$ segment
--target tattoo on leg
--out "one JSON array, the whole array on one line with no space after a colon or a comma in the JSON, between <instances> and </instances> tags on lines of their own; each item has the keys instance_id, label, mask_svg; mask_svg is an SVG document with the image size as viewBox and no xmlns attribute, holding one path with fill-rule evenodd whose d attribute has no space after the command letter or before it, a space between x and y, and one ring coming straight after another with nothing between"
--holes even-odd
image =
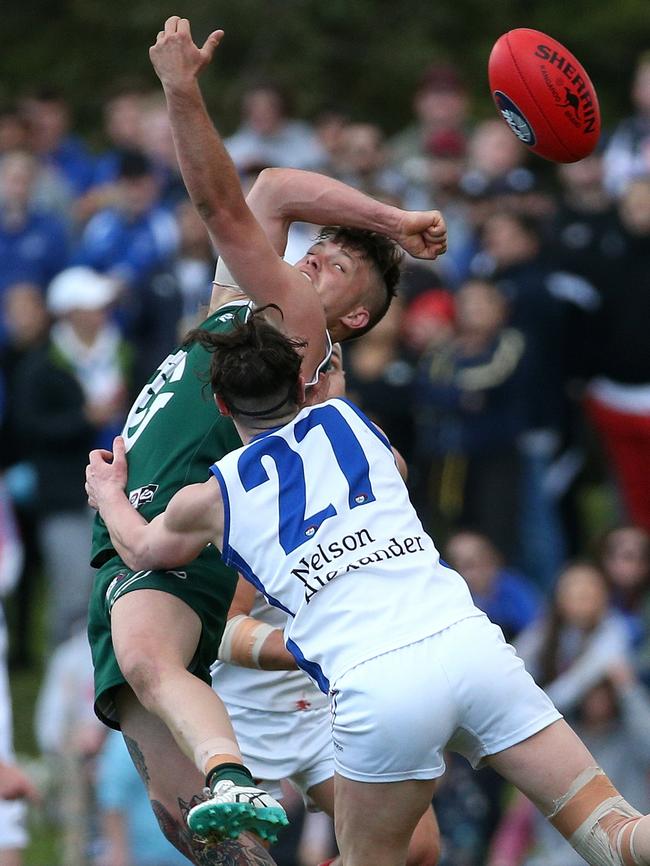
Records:
<instances>
[{"instance_id":1,"label":"tattoo on leg","mask_svg":"<svg viewBox=\"0 0 650 866\"><path fill-rule=\"evenodd\" d=\"M184 822L188 811L203 798L196 796L189 803L179 798L178 803L183 819L182 825L159 801L152 801L152 807L162 831L166 837L181 853L198 866L275 866L273 859L255 837L246 834L236 840L230 839L207 843L194 836Z\"/></svg>"},{"instance_id":2,"label":"tattoo on leg","mask_svg":"<svg viewBox=\"0 0 650 866\"><path fill-rule=\"evenodd\" d=\"M185 856L192 862L200 865L201 861L196 859L194 848L192 844L192 835L188 827L180 824L159 801L151 800L152 808L159 825L166 838Z\"/></svg>"},{"instance_id":3,"label":"tattoo on leg","mask_svg":"<svg viewBox=\"0 0 650 866\"><path fill-rule=\"evenodd\" d=\"M149 789L150 777L145 761L144 756L139 746L136 741L123 733L124 740L134 765L143 781L148 792Z\"/></svg>"}]
</instances>

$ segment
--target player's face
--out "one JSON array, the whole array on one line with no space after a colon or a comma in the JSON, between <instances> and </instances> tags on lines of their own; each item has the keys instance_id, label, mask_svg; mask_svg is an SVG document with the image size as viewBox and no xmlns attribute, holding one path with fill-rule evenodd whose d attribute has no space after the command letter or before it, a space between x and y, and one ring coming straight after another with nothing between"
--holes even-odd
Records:
<instances>
[{"instance_id":1,"label":"player's face","mask_svg":"<svg viewBox=\"0 0 650 866\"><path fill-rule=\"evenodd\" d=\"M369 265L359 252L345 248L331 241L318 241L310 248L305 256L296 263L296 267L310 279L323 305L328 326L333 327L338 319L361 305L361 299L367 291L371 277Z\"/></svg>"}]
</instances>

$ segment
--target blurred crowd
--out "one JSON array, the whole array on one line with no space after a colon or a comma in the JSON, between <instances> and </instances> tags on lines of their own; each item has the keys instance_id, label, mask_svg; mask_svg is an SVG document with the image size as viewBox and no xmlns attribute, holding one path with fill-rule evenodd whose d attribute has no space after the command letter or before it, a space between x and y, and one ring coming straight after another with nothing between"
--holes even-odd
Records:
<instances>
[{"instance_id":1,"label":"blurred crowd","mask_svg":"<svg viewBox=\"0 0 650 866\"><path fill-rule=\"evenodd\" d=\"M409 465L409 486L420 517L447 561L466 578L476 602L501 628L624 795L644 812L650 811L650 426L650 58L647 53L630 72L630 115L607 126L597 152L577 164L553 166L531 156L499 118L473 118L468 86L456 67L437 64L426 70L413 93L411 125L391 138L375 123L329 108L310 122L293 116L289 95L268 81L252 87L243 98L240 127L225 141L246 190L268 165L322 171L382 200L410 209L440 208L449 226L449 251L437 262L406 261L400 294L380 326L344 350L348 392L383 429ZM0 107L0 589L6 599L9 627L0 612L0 650L15 668L47 664L34 722L38 743L62 788L50 807L63 829L64 866L164 866L184 862L143 817L149 807L119 736L107 735L92 715L92 673L84 626L92 571L89 565L91 515L82 483L89 449L110 446L135 395L184 333L200 321L209 298L216 253L184 192L161 94L124 80L104 100L101 150L78 135L67 95L43 88ZM577 855L533 810L487 770L475 773L452 755L435 801L443 838L442 866L519 866L524 863L568 865ZM279 866L312 866L332 852L331 826L309 815L288 791L298 830L286 836L277 852ZM18 866L26 842L20 803L0 806L0 866ZM0 761L12 761L8 689L0 676ZM295 262L309 245L314 227L293 226L286 258ZM45 660L35 638L42 584L47 594Z\"/></svg>"}]
</instances>

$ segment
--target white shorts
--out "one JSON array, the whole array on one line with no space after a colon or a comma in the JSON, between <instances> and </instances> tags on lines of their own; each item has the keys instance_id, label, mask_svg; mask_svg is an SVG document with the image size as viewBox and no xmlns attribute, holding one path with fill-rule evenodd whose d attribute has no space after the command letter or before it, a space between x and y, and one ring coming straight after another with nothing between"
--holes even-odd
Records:
<instances>
[{"instance_id":1,"label":"white shorts","mask_svg":"<svg viewBox=\"0 0 650 866\"><path fill-rule=\"evenodd\" d=\"M561 717L548 696L536 685L513 648L505 642L501 630L482 615L465 619L432 636L363 662L338 677L331 690L334 755L336 770L342 776L361 782L388 782L412 779L432 779L441 776L445 769L443 751L448 748L465 756L475 768L488 756L525 740Z\"/></svg>"},{"instance_id":2,"label":"white shorts","mask_svg":"<svg viewBox=\"0 0 650 866\"><path fill-rule=\"evenodd\" d=\"M228 703L227 707L240 747L244 762L260 786L277 799L282 797L280 781L287 778L308 800L307 792L314 786L334 776L334 763L332 751L330 710L329 706L290 712L264 711L235 706Z\"/></svg>"}]
</instances>

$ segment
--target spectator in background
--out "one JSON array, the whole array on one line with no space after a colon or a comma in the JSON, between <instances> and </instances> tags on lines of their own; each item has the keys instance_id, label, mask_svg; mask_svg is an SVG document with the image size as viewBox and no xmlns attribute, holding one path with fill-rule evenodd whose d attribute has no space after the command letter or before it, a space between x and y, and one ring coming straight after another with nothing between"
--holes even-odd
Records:
<instances>
[{"instance_id":1,"label":"spectator in background","mask_svg":"<svg viewBox=\"0 0 650 866\"><path fill-rule=\"evenodd\" d=\"M618 206L622 241L614 278L603 285L600 294L600 305L594 314L590 338L592 379L588 384L586 405L589 417L598 432L606 454L610 459L616 484L621 496L625 518L650 531L650 353L648 349L647 323L650 319L650 177L632 181L621 196Z\"/></svg>"},{"instance_id":2,"label":"spectator in background","mask_svg":"<svg viewBox=\"0 0 650 866\"><path fill-rule=\"evenodd\" d=\"M571 443L566 442L569 412L565 385L571 334L568 323L575 308L590 308L598 304L598 296L593 286L579 276L552 271L543 251L541 231L537 220L518 212L500 210L487 220L482 230L482 254L475 259L475 269L491 276L509 303L509 323L524 335L528 352L527 380L523 396L524 426L519 442L522 461L522 485L519 517L520 549L518 560L526 573L543 587L550 587L566 556L568 542L561 516L560 501L574 479L572 475L561 476L561 484L551 483L552 470Z\"/></svg>"},{"instance_id":3,"label":"spectator in background","mask_svg":"<svg viewBox=\"0 0 650 866\"><path fill-rule=\"evenodd\" d=\"M444 288L429 288L417 294L407 305L401 319L401 336L404 347L410 357L416 362L424 353L431 353L446 345L452 338L454 331L454 297Z\"/></svg>"},{"instance_id":4,"label":"spectator in background","mask_svg":"<svg viewBox=\"0 0 650 866\"><path fill-rule=\"evenodd\" d=\"M17 368L24 357L36 348L44 344L48 338L50 319L46 306L44 293L38 285L30 282L19 282L7 287L2 297L1 316L5 326L6 340L0 351L0 374L4 380L5 394L5 410L0 427L0 467L5 469L21 461L24 457L21 439L16 435L14 413L17 396L15 392L14 377Z\"/></svg>"},{"instance_id":5,"label":"spectator in background","mask_svg":"<svg viewBox=\"0 0 650 866\"><path fill-rule=\"evenodd\" d=\"M469 138L467 146L467 165L461 180L461 189L471 196L492 195L506 198L531 192L537 183L533 173L526 165L529 153L527 149L500 119L494 118L483 121L476 126Z\"/></svg>"},{"instance_id":6,"label":"spectator in background","mask_svg":"<svg viewBox=\"0 0 650 866\"><path fill-rule=\"evenodd\" d=\"M464 136L467 132L469 100L465 85L456 67L445 63L437 63L430 66L424 73L415 90L412 106L415 118L413 123L390 140L389 144L395 165L414 183L428 183L427 145L435 135L450 131Z\"/></svg>"},{"instance_id":7,"label":"spectator in background","mask_svg":"<svg viewBox=\"0 0 650 866\"><path fill-rule=\"evenodd\" d=\"M32 203L38 171L37 161L26 151L14 151L4 156L0 162L0 298L8 286L20 281L31 281L44 289L51 279L67 264L69 248L66 228L59 218L51 213L38 211ZM0 346L6 339L4 317L0 317Z\"/></svg>"},{"instance_id":8,"label":"spectator in background","mask_svg":"<svg viewBox=\"0 0 650 866\"><path fill-rule=\"evenodd\" d=\"M51 284L48 293L48 305L56 319L47 342L27 354L16 369L14 380L16 435L22 437L25 456L34 466L36 474L36 501L39 541L50 591L49 614L49 642L52 647L67 637L73 624L85 618L92 573L89 563L92 513L87 505L83 483L88 451L103 441L104 445L121 425L126 391L122 358L125 354L124 345L108 319L108 308L115 295L114 282L90 270L74 268L62 272Z\"/></svg>"},{"instance_id":9,"label":"spectator in background","mask_svg":"<svg viewBox=\"0 0 650 866\"><path fill-rule=\"evenodd\" d=\"M267 82L247 88L243 96L241 124L232 136L225 139L225 145L239 171L245 173L251 165L288 167L317 170L326 163L326 155L311 127L306 122L291 118L289 101L285 92L276 84Z\"/></svg>"},{"instance_id":10,"label":"spectator in background","mask_svg":"<svg viewBox=\"0 0 650 866\"><path fill-rule=\"evenodd\" d=\"M323 173L335 176L336 171L335 167L339 164L344 144L344 135L350 120L349 116L338 104L324 107L316 118L314 124L314 132L325 156L325 161L322 169Z\"/></svg>"},{"instance_id":11,"label":"spectator in background","mask_svg":"<svg viewBox=\"0 0 650 866\"><path fill-rule=\"evenodd\" d=\"M125 79L115 83L103 104L103 130L106 149L96 157L92 185L84 194L77 198L75 205L75 214L81 228L96 212L113 204L116 196L116 188L123 151L138 150L141 146L142 109L146 93L144 85L137 81Z\"/></svg>"},{"instance_id":12,"label":"spectator in background","mask_svg":"<svg viewBox=\"0 0 650 866\"><path fill-rule=\"evenodd\" d=\"M0 158L6 154L19 150L27 151L29 147L29 129L26 121L19 111L17 104L3 101L0 105Z\"/></svg>"},{"instance_id":13,"label":"spectator in background","mask_svg":"<svg viewBox=\"0 0 650 866\"><path fill-rule=\"evenodd\" d=\"M63 93L51 88L44 88L22 99L21 112L28 125L30 148L43 165L49 166L56 170L67 186L71 197L75 198L87 191L92 184L95 170L94 160L82 139L71 132L72 119L70 106Z\"/></svg>"},{"instance_id":14,"label":"spectator in background","mask_svg":"<svg viewBox=\"0 0 650 866\"><path fill-rule=\"evenodd\" d=\"M445 558L453 568L461 574L468 584L474 603L496 624L500 626L507 641L512 641L523 629L531 624L541 612L541 597L536 587L522 574L506 566L499 552L486 536L478 532L465 529L454 533L447 541Z\"/></svg>"},{"instance_id":15,"label":"spectator in background","mask_svg":"<svg viewBox=\"0 0 650 866\"><path fill-rule=\"evenodd\" d=\"M622 616L611 608L609 590L604 574L597 566L585 561L576 561L568 564L559 574L548 613L522 632L514 644L527 669L545 690L562 714L574 712L591 688L599 683L613 664L628 661L630 643L627 628Z\"/></svg>"},{"instance_id":16,"label":"spectator in background","mask_svg":"<svg viewBox=\"0 0 650 866\"><path fill-rule=\"evenodd\" d=\"M142 150L151 163L158 180L160 191L160 202L165 208L173 209L181 201L187 199L187 192L179 168L172 136L172 131L163 95L157 92L148 95L143 101L140 122L140 140Z\"/></svg>"},{"instance_id":17,"label":"spectator in background","mask_svg":"<svg viewBox=\"0 0 650 866\"><path fill-rule=\"evenodd\" d=\"M560 183L560 192L555 213L549 227L550 252L554 266L558 269L580 274L597 286L601 285L614 275L622 247L622 242L618 228L615 208L611 198L603 186L603 162L602 153L596 152L577 162L558 166L558 176Z\"/></svg>"},{"instance_id":18,"label":"spectator in background","mask_svg":"<svg viewBox=\"0 0 650 866\"><path fill-rule=\"evenodd\" d=\"M70 637L58 646L49 658L37 700L34 721L37 743L49 766L54 789L52 797L48 798L51 819L61 831L61 864L87 864L95 822L95 806L93 796L94 759L104 740L105 730L94 714L93 705L94 690L92 661L84 623L77 624Z\"/></svg>"},{"instance_id":19,"label":"spectator in background","mask_svg":"<svg viewBox=\"0 0 650 866\"><path fill-rule=\"evenodd\" d=\"M143 84L135 80L122 80L115 84L103 103L103 130L108 148L97 158L93 186L112 185L119 175L121 156L125 150L138 150L141 144L142 110L147 92Z\"/></svg>"},{"instance_id":20,"label":"spectator in background","mask_svg":"<svg viewBox=\"0 0 650 866\"><path fill-rule=\"evenodd\" d=\"M12 723L11 700L7 671L8 636L3 609L0 602L0 777L3 765L9 765L9 787L6 793L19 797L30 796L32 786L16 784L21 781L19 771L13 767ZM19 577L23 550L7 492L0 478L0 597L4 596L14 588ZM0 866L19 866L22 862L21 851L27 844L27 836L24 824L26 815L25 805L21 802L6 802L0 799ZM0 792L3 783L0 779Z\"/></svg>"},{"instance_id":21,"label":"spectator in background","mask_svg":"<svg viewBox=\"0 0 650 866\"><path fill-rule=\"evenodd\" d=\"M0 351L0 377L4 378L5 394L5 413L0 419L0 469L5 471L4 479L14 506L25 554L17 591L9 601L8 609L11 632L11 665L25 667L31 665L35 633L33 618L35 586L40 574L40 558L35 511L36 488L34 468L29 461L29 451L17 429L16 409L18 401L15 382L15 374L23 359L47 342L50 323L43 292L37 285L30 283L18 283L7 288L3 298L3 313L8 339Z\"/></svg>"},{"instance_id":22,"label":"spectator in background","mask_svg":"<svg viewBox=\"0 0 650 866\"><path fill-rule=\"evenodd\" d=\"M214 252L204 224L190 200L183 200L177 206L175 212L180 234L179 249L173 264L173 271L179 287L182 301L182 311L178 324L175 345L183 335L192 328L198 326L205 316L200 313L209 303L214 271Z\"/></svg>"},{"instance_id":23,"label":"spectator in background","mask_svg":"<svg viewBox=\"0 0 650 866\"><path fill-rule=\"evenodd\" d=\"M516 537L513 532L518 512L519 457L515 443L525 427L524 397L522 389L526 387L525 340L520 332L506 326L507 305L501 292L491 283L475 280L462 285L455 297L455 333L451 340L433 349L423 357L413 393L417 425L417 452L421 489L416 497L421 518L443 545L453 527L471 525L484 532L510 560L515 554Z\"/></svg>"},{"instance_id":24,"label":"spectator in background","mask_svg":"<svg viewBox=\"0 0 650 866\"><path fill-rule=\"evenodd\" d=\"M137 293L154 274L170 265L178 245L178 228L172 213L160 207L160 184L151 161L140 151L124 151L120 158L114 206L99 211L88 223L82 235L74 256L75 263L91 267L118 280L125 289L128 303L128 292Z\"/></svg>"},{"instance_id":25,"label":"spectator in background","mask_svg":"<svg viewBox=\"0 0 650 866\"><path fill-rule=\"evenodd\" d=\"M434 207L440 210L444 213L450 237L454 240L444 257L436 262L437 269L448 285L457 286L461 281L461 274L467 274L467 250L472 249L473 233L470 209L461 185L466 163L467 140L465 136L458 130L444 130L432 134L425 144L427 169L423 184Z\"/></svg>"},{"instance_id":26,"label":"spectator in background","mask_svg":"<svg viewBox=\"0 0 650 866\"><path fill-rule=\"evenodd\" d=\"M12 764L7 764L0 761L0 800L14 800L27 798L35 802L39 800L40 794L29 778L21 769Z\"/></svg>"},{"instance_id":27,"label":"spectator in background","mask_svg":"<svg viewBox=\"0 0 650 866\"><path fill-rule=\"evenodd\" d=\"M329 173L346 183L368 194L385 201L394 201L406 209L425 210L432 208L430 193L421 186L412 184L396 167L388 165L388 155L382 130L375 123L348 123L342 132L337 160L329 165Z\"/></svg>"},{"instance_id":28,"label":"spectator in background","mask_svg":"<svg viewBox=\"0 0 650 866\"><path fill-rule=\"evenodd\" d=\"M400 328L403 305L399 297L394 299L385 316L373 329L351 344L345 355L346 391L350 399L359 404L364 411L384 431L391 442L408 463L412 455L414 430L411 409L411 393L414 369L405 357L400 342Z\"/></svg>"},{"instance_id":29,"label":"spectator in background","mask_svg":"<svg viewBox=\"0 0 650 866\"><path fill-rule=\"evenodd\" d=\"M441 847L439 866L484 866L487 846L495 826L495 812L499 811L499 803L494 801L493 791L484 791L481 781L484 771L476 772L462 756L452 752L446 752L444 756L446 768L436 787L433 805L440 829Z\"/></svg>"},{"instance_id":30,"label":"spectator in background","mask_svg":"<svg viewBox=\"0 0 650 866\"><path fill-rule=\"evenodd\" d=\"M99 754L95 782L95 788L103 845L96 866L187 866L188 860L169 842L161 832L151 807L146 789L130 757L123 738L119 732L109 731Z\"/></svg>"},{"instance_id":31,"label":"spectator in background","mask_svg":"<svg viewBox=\"0 0 650 866\"><path fill-rule=\"evenodd\" d=\"M471 275L492 276L490 260L485 258L482 242L484 233L489 229L493 216L505 211L509 214L523 214L531 223L552 213L552 199L541 190L538 177L527 165L528 151L501 120L495 118L479 123L468 140L466 166L459 184L461 194L464 200L467 228L454 255L460 279L464 279Z\"/></svg>"},{"instance_id":32,"label":"spectator in background","mask_svg":"<svg viewBox=\"0 0 650 866\"><path fill-rule=\"evenodd\" d=\"M70 212L72 196L65 181L56 168L44 164L37 159L36 178L31 198L31 204L35 210L42 211L55 212L67 225L70 221ZM30 149L29 127L17 104L9 103L0 106L0 158L17 151L28 153Z\"/></svg>"},{"instance_id":33,"label":"spectator in background","mask_svg":"<svg viewBox=\"0 0 650 866\"><path fill-rule=\"evenodd\" d=\"M639 809L644 810L650 807L648 775L650 768L650 700L647 692L628 665L618 662L605 671L601 680L590 688L581 700L572 725L599 765L625 797L633 798ZM521 866L522 862L529 866L581 866L584 862L566 840L552 828L530 801L520 794L516 794L496 832L486 866Z\"/></svg>"},{"instance_id":34,"label":"spectator in background","mask_svg":"<svg viewBox=\"0 0 650 866\"><path fill-rule=\"evenodd\" d=\"M627 623L632 644L637 647L648 637L648 624L647 620L650 582L650 536L646 530L632 525L622 525L609 530L604 536L599 547L599 564L608 581L614 606L622 613Z\"/></svg>"},{"instance_id":35,"label":"spectator in background","mask_svg":"<svg viewBox=\"0 0 650 866\"><path fill-rule=\"evenodd\" d=\"M646 51L638 57L631 90L631 100L636 113L621 121L615 129L608 143L605 153L605 185L609 192L617 197L624 193L630 181L650 174L650 52Z\"/></svg>"},{"instance_id":36,"label":"spectator in background","mask_svg":"<svg viewBox=\"0 0 650 866\"><path fill-rule=\"evenodd\" d=\"M78 266L61 271L48 287L47 303L49 311L55 320L50 331L50 343L62 366L70 370L81 386L87 406L96 408L88 411L88 415L99 424L96 447L110 447L114 438L121 430L126 411L131 357L131 347L123 339L117 327L110 317L110 309L117 296L117 286L115 281L89 268Z\"/></svg>"}]
</instances>

